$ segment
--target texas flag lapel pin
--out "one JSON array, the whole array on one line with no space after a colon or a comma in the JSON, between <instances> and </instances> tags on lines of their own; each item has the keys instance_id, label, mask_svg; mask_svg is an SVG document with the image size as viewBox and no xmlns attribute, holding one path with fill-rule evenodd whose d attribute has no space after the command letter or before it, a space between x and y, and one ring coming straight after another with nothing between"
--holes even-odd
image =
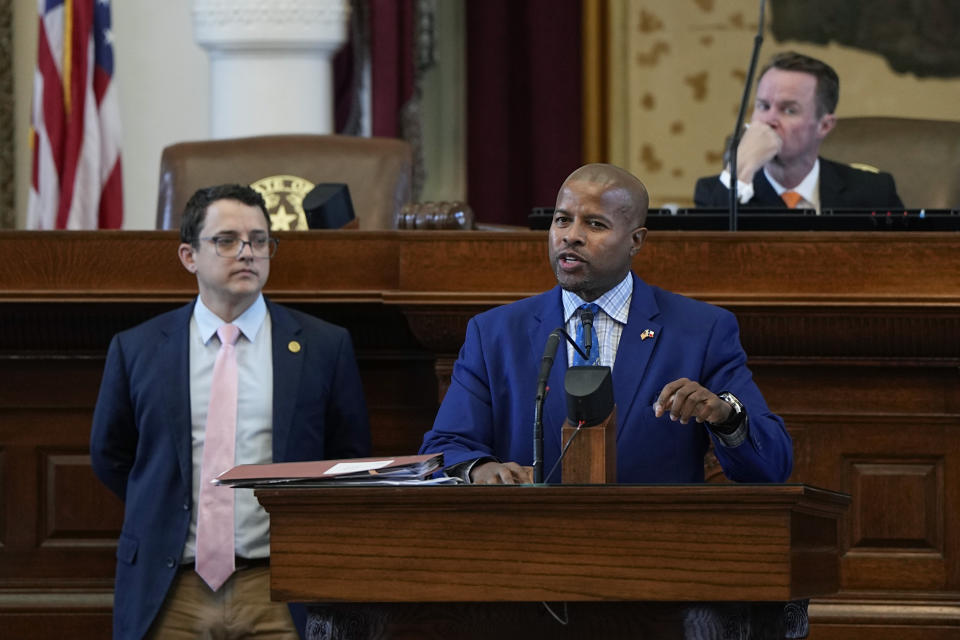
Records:
<instances>
[{"instance_id":1,"label":"texas flag lapel pin","mask_svg":"<svg viewBox=\"0 0 960 640\"><path fill-rule=\"evenodd\" d=\"M645 329L640 335L641 341L645 340L648 338L653 338L655 334L653 330L649 329Z\"/></svg>"}]
</instances>

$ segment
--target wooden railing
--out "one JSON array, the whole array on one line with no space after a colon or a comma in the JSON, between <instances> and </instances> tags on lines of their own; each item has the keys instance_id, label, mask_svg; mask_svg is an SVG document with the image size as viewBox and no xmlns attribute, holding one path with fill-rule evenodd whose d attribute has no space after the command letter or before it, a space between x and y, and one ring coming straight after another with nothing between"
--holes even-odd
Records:
<instances>
[{"instance_id":1,"label":"wooden railing","mask_svg":"<svg viewBox=\"0 0 960 640\"><path fill-rule=\"evenodd\" d=\"M796 464L791 480L852 494L854 502L841 522L841 593L810 605L815 638L848 638L861 625L875 623L872 638L947 637L960 631L960 342L960 234L890 233L651 232L633 267L647 282L729 308L737 315L750 367L771 408L783 416L794 440ZM0 625L10 621L12 637L99 636L109 625L114 549L123 507L91 474L87 453L90 419L111 334L192 299L197 285L177 261L175 232L151 232L0 232L0 529ZM274 301L292 305L347 327L353 335L370 410L376 454L412 453L432 420L469 318L477 312L553 287L544 232L323 231L283 234L266 291Z\"/></svg>"}]
</instances>

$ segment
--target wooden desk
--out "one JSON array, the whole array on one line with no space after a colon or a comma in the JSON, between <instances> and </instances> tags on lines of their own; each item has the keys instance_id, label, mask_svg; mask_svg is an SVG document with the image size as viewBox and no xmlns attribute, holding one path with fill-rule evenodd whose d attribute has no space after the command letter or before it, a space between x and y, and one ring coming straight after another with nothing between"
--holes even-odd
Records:
<instances>
[{"instance_id":1,"label":"wooden desk","mask_svg":"<svg viewBox=\"0 0 960 640\"><path fill-rule=\"evenodd\" d=\"M688 613L723 602L742 608L739 616L726 624L783 624L784 602L837 592L839 586L838 521L850 497L801 485L705 485L631 485L278 489L258 489L255 494L271 515L271 578L273 599L341 604L320 607L315 615L329 624L349 626L351 640L418 636L463 640L477 638L653 638L714 637L704 631L713 624ZM544 602L576 603L569 626L563 626L544 615L541 607L520 604ZM690 625L704 633L683 634Z\"/></svg>"},{"instance_id":2,"label":"wooden desk","mask_svg":"<svg viewBox=\"0 0 960 640\"><path fill-rule=\"evenodd\" d=\"M312 489L256 489L256 496L271 515L271 572L274 599L290 601L345 602L566 601L784 601L834 593L839 589L837 522L849 503L848 496L803 485L703 485L573 485L533 486L344 487Z\"/></svg>"},{"instance_id":3,"label":"wooden desk","mask_svg":"<svg viewBox=\"0 0 960 640\"><path fill-rule=\"evenodd\" d=\"M840 593L810 605L816 638L856 638L860 625L876 623L872 638L946 637L960 630L960 364L960 234L894 233L651 232L634 268L647 282L727 307L737 315L752 370L772 409L783 416L796 444L793 480L852 494L853 505L841 522ZM123 506L93 478L87 454L90 419L111 334L192 299L196 284L177 262L175 232L14 232L0 233L0 516L0 625L10 619L13 637L48 637L68 628L82 636L85 628L101 630L109 613L115 545ZM469 318L481 310L547 289L555 282L546 263L545 232L402 232L317 231L283 235L266 292L276 301L293 305L351 329L370 407L376 454L410 453L430 424Z\"/></svg>"}]
</instances>

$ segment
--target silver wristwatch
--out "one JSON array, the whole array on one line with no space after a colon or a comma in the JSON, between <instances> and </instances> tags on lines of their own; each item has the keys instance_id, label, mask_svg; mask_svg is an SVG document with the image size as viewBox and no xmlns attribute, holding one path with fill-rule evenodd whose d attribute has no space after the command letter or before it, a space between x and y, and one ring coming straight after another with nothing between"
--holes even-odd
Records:
<instances>
[{"instance_id":1,"label":"silver wristwatch","mask_svg":"<svg viewBox=\"0 0 960 640\"><path fill-rule=\"evenodd\" d=\"M740 425L745 415L745 410L741 402L731 393L727 391L723 391L717 396L731 407L732 411L729 417L721 423L713 424L714 427L724 428L732 430Z\"/></svg>"}]
</instances>

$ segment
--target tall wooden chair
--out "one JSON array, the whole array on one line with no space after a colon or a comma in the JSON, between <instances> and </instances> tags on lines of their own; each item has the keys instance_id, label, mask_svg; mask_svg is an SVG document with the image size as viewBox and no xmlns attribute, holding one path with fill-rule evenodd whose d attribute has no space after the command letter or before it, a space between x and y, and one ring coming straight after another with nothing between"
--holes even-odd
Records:
<instances>
[{"instance_id":1,"label":"tall wooden chair","mask_svg":"<svg viewBox=\"0 0 960 640\"><path fill-rule=\"evenodd\" d=\"M306 226L300 206L303 198L316 183L344 183L348 185L360 230L394 229L401 209L411 198L412 154L410 145L403 140L388 138L370 138L334 135L305 135L295 134L184 142L168 146L162 151L156 224L158 229L178 229L183 209L190 196L199 188L224 183L250 184L264 193L274 229L302 229Z\"/></svg>"}]
</instances>

